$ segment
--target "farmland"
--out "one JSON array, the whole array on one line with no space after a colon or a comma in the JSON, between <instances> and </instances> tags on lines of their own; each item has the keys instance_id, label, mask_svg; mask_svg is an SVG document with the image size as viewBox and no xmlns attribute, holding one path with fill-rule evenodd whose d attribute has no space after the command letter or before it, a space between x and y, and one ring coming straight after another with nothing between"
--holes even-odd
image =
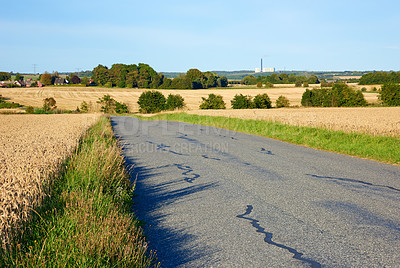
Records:
<instances>
[{"instance_id":1,"label":"farmland","mask_svg":"<svg viewBox=\"0 0 400 268\"><path fill-rule=\"evenodd\" d=\"M87 129L94 123L98 116L94 115L50 115L46 116L34 115L2 115L0 119L0 141L2 148L0 155L0 224L0 238L3 243L9 241L11 226L18 226L22 222L29 220L30 210L40 204L45 192L43 188L51 177L59 172L61 163L70 155Z\"/></svg>"},{"instance_id":2,"label":"farmland","mask_svg":"<svg viewBox=\"0 0 400 268\"><path fill-rule=\"evenodd\" d=\"M132 112L137 112L139 109L137 102L140 94L148 89L110 88L88 87L46 87L42 88L5 88L0 90L0 94L6 97L11 101L20 103L26 105L31 105L35 107L41 107L43 98L53 97L57 100L57 108L73 110L80 105L82 101L91 102L94 110L99 108L96 102L103 95L108 94L117 101L126 103ZM292 106L300 106L301 99L305 88L299 87L294 87L294 85L275 85L275 87L269 89L244 86L220 89L181 90L158 90L166 96L169 94L178 94L182 95L189 110L193 110L198 109L203 97L207 97L208 94L213 93L222 95L226 103L230 104L230 102L236 94L241 94L254 96L258 94L267 93L274 104L278 96L283 95L288 98ZM378 102L377 93L365 93L364 95L369 104ZM372 90L373 86L365 86L368 90ZM360 86L352 85L360 90ZM318 87L318 85L311 85L311 87Z\"/></svg>"}]
</instances>

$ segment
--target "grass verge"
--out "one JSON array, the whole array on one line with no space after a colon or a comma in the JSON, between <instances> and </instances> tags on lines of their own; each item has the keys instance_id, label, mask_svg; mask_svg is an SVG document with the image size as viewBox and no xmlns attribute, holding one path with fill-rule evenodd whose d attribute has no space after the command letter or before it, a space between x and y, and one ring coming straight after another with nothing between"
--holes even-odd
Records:
<instances>
[{"instance_id":1,"label":"grass verge","mask_svg":"<svg viewBox=\"0 0 400 268\"><path fill-rule=\"evenodd\" d=\"M148 252L139 223L133 216L131 212L133 189L118 143L114 136L109 119L102 117L98 123L90 129L75 152L65 164L61 175L53 179L48 194L40 207L33 211L33 219L26 225L23 233L17 236L11 245L6 249L0 249L0 267L148 267L155 264L155 259L152 253Z\"/></svg>"},{"instance_id":2,"label":"grass verge","mask_svg":"<svg viewBox=\"0 0 400 268\"><path fill-rule=\"evenodd\" d=\"M353 156L369 159L392 164L400 165L400 137L379 136L357 133L349 133L341 131L336 131L319 128L296 126L275 122L260 120L231 118L218 116L211 116L191 115L184 113L175 113L173 114L162 114L151 117L147 117L135 116L143 120L164 120L175 121L205 125L223 128L246 133L263 136L283 141L314 148Z\"/></svg>"}]
</instances>

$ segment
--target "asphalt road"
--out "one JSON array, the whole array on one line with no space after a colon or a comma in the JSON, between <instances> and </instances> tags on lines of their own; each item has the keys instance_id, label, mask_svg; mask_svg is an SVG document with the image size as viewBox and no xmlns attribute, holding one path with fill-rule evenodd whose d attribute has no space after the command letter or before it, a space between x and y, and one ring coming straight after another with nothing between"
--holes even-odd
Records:
<instances>
[{"instance_id":1,"label":"asphalt road","mask_svg":"<svg viewBox=\"0 0 400 268\"><path fill-rule=\"evenodd\" d=\"M156 251L162 267L400 267L400 167L312 149L261 137L210 127L175 122L145 121L127 117L112 117L114 131L124 144L124 151L128 164L135 166L132 175L137 180L136 189L135 208L137 216L144 221L150 248Z\"/></svg>"}]
</instances>

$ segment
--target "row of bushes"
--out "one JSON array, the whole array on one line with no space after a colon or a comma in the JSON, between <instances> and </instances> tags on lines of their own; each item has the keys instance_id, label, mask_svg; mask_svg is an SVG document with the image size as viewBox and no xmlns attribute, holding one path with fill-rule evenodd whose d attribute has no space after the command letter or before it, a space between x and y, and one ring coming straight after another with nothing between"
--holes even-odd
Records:
<instances>
[{"instance_id":1,"label":"row of bushes","mask_svg":"<svg viewBox=\"0 0 400 268\"><path fill-rule=\"evenodd\" d=\"M260 94L254 97L249 96L245 96L241 94L235 96L233 100L231 101L231 105L233 109L268 109L272 107L272 103L268 95L266 94ZM200 105L200 109L225 109L226 105L221 95L209 94L208 98L203 98L202 104ZM284 96L280 96L275 103L277 108L285 107L289 107L290 104L288 99Z\"/></svg>"},{"instance_id":2,"label":"row of bushes","mask_svg":"<svg viewBox=\"0 0 400 268\"><path fill-rule=\"evenodd\" d=\"M178 108L183 108L185 105L183 97L178 94L174 95L170 93L167 98L159 91L146 91L141 94L137 103L139 104L140 108L139 112L146 113L153 113L160 112L166 110L174 110Z\"/></svg>"},{"instance_id":3,"label":"row of bushes","mask_svg":"<svg viewBox=\"0 0 400 268\"><path fill-rule=\"evenodd\" d=\"M361 91L357 91L351 88L345 84L336 84L331 88L320 88L311 90L307 89L303 94L301 102L302 106L327 107L345 107L362 106L366 106L367 103Z\"/></svg>"}]
</instances>

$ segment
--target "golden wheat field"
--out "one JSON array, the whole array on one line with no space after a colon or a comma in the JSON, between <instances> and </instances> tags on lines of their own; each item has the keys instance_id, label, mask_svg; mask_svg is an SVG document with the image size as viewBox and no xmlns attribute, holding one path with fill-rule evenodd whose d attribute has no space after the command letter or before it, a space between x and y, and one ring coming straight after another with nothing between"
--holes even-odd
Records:
<instances>
[{"instance_id":1,"label":"golden wheat field","mask_svg":"<svg viewBox=\"0 0 400 268\"><path fill-rule=\"evenodd\" d=\"M110 88L88 87L46 87L42 88L6 88L0 89L0 94L9 99L9 101L17 102L24 105L29 105L40 108L43 104L43 98L54 97L57 102L57 107L63 109L75 110L84 101L91 103L92 111L99 111L99 106L96 102L99 98L107 94L116 100L128 104L129 108L131 112L136 112L140 109L137 103L140 94L148 89ZM229 109L230 102L236 94L255 96L259 94L267 93L274 104L279 95L283 95L289 99L291 106L300 106L301 99L305 89L301 87L294 87L294 85L275 85L274 88L266 89L252 88L240 86L231 88L221 89L182 90L160 90L166 97L170 94L180 94L185 100L186 106L188 110L197 110L202 101L202 97L207 97L209 93L221 94ZM369 103L374 103L378 101L378 94L374 93L365 93L364 96ZM350 85L359 89L360 86L354 84ZM319 87L319 85L310 85L311 88Z\"/></svg>"},{"instance_id":2,"label":"golden wheat field","mask_svg":"<svg viewBox=\"0 0 400 268\"><path fill-rule=\"evenodd\" d=\"M62 114L60 115L0 115L0 143L1 147L0 154L0 239L3 245L7 244L11 236L11 226L17 227L29 218L33 208L39 204L43 198L45 193L44 188L50 178L60 170L60 163L73 152L83 134L97 119L99 115L76 115Z\"/></svg>"},{"instance_id":3,"label":"golden wheat field","mask_svg":"<svg viewBox=\"0 0 400 268\"><path fill-rule=\"evenodd\" d=\"M287 108L262 110L258 109L244 110L200 110L186 111L190 114L224 116L245 119L251 119L275 121L287 124L301 126L320 127L335 130L341 130L347 132L353 132L366 133L374 135L384 135L400 137L400 107L363 107L339 108L334 107L330 108Z\"/></svg>"}]
</instances>

